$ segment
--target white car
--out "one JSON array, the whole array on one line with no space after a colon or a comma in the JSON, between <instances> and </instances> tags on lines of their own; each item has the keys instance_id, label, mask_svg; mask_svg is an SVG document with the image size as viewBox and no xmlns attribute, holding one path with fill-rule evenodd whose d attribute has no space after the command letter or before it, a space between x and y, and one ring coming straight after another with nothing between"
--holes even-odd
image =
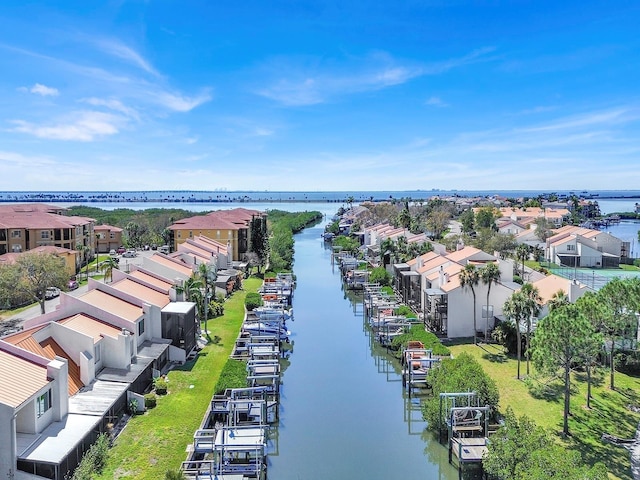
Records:
<instances>
[{"instance_id":1,"label":"white car","mask_svg":"<svg viewBox=\"0 0 640 480\"><path fill-rule=\"evenodd\" d=\"M116 256L117 254L117 253L115 249L111 249L109 252L109 255L112 256Z\"/></svg>"},{"instance_id":2,"label":"white car","mask_svg":"<svg viewBox=\"0 0 640 480\"><path fill-rule=\"evenodd\" d=\"M137 256L137 252L132 250L129 250L122 254L122 257L129 258L133 258Z\"/></svg>"},{"instance_id":3,"label":"white car","mask_svg":"<svg viewBox=\"0 0 640 480\"><path fill-rule=\"evenodd\" d=\"M45 300L49 300L59 296L60 294L60 289L56 287L48 287L45 292Z\"/></svg>"}]
</instances>

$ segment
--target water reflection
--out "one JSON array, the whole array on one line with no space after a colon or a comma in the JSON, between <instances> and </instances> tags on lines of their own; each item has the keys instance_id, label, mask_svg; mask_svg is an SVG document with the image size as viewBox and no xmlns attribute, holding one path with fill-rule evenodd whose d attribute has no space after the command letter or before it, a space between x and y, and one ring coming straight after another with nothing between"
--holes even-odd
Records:
<instances>
[{"instance_id":1,"label":"water reflection","mask_svg":"<svg viewBox=\"0 0 640 480\"><path fill-rule=\"evenodd\" d=\"M292 323L292 338L295 342L295 353L290 356L290 364L282 376L280 422L272 437L277 453L269 457L268 476L270 480L329 479L436 479L449 480L459 478L457 467L449 466L447 449L426 432L421 415L419 398L414 393L410 399L403 387L399 361L376 342L367 327L363 311L361 294L343 288L337 269L331 265L331 254L320 239L321 225L296 236L295 263L297 286L293 301L296 321Z\"/></svg>"}]
</instances>

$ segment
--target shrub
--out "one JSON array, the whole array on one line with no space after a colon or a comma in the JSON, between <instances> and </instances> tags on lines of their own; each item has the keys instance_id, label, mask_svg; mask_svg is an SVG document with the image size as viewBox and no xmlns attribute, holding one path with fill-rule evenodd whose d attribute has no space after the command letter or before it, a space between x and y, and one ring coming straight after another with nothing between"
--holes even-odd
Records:
<instances>
[{"instance_id":1,"label":"shrub","mask_svg":"<svg viewBox=\"0 0 640 480\"><path fill-rule=\"evenodd\" d=\"M501 322L495 327L491 333L491 336L494 341L507 349L508 353L515 354L517 350L517 333L515 327L515 325L509 322Z\"/></svg>"},{"instance_id":2,"label":"shrub","mask_svg":"<svg viewBox=\"0 0 640 480\"><path fill-rule=\"evenodd\" d=\"M465 392L476 391L480 405L488 405L491 409L491 415L496 416L499 399L499 393L495 382L484 371L479 363L468 353L463 353L452 359L444 359L439 366L430 370L428 377L433 389L433 395L423 401L422 410L423 417L428 423L428 428L437 432L444 424L445 419L440 417L440 393Z\"/></svg>"},{"instance_id":3,"label":"shrub","mask_svg":"<svg viewBox=\"0 0 640 480\"><path fill-rule=\"evenodd\" d=\"M128 406L128 410L130 415L134 416L138 414L138 400L134 398L129 401Z\"/></svg>"},{"instance_id":4,"label":"shrub","mask_svg":"<svg viewBox=\"0 0 640 480\"><path fill-rule=\"evenodd\" d=\"M157 403L157 398L156 394L152 393L149 393L144 396L145 408L150 409L155 408Z\"/></svg>"},{"instance_id":5,"label":"shrub","mask_svg":"<svg viewBox=\"0 0 640 480\"><path fill-rule=\"evenodd\" d=\"M632 351L628 351L624 352L619 352L614 356L615 368L621 372L626 374L635 376L640 375L640 352Z\"/></svg>"},{"instance_id":6,"label":"shrub","mask_svg":"<svg viewBox=\"0 0 640 480\"><path fill-rule=\"evenodd\" d=\"M514 275L513 278L513 282L517 283L518 284L523 285L524 283L523 279L518 275Z\"/></svg>"},{"instance_id":7,"label":"shrub","mask_svg":"<svg viewBox=\"0 0 640 480\"><path fill-rule=\"evenodd\" d=\"M401 305L395 310L395 314L399 316L404 316L407 318L417 318L416 314L411 310L411 308L406 305Z\"/></svg>"},{"instance_id":8,"label":"shrub","mask_svg":"<svg viewBox=\"0 0 640 480\"><path fill-rule=\"evenodd\" d=\"M369 277L369 281L373 283L378 283L383 286L389 286L391 281L391 276L384 267L375 267L371 272Z\"/></svg>"},{"instance_id":9,"label":"shrub","mask_svg":"<svg viewBox=\"0 0 640 480\"><path fill-rule=\"evenodd\" d=\"M417 325L413 325L408 333L401 335L395 337L392 342L389 348L397 358L400 358L402 354L402 349L407 345L409 341L421 341L426 349L431 349L434 355L443 356L451 355L449 349L443 345L438 337L431 332L427 332L422 324Z\"/></svg>"},{"instance_id":10,"label":"shrub","mask_svg":"<svg viewBox=\"0 0 640 480\"><path fill-rule=\"evenodd\" d=\"M263 303L262 298L259 293L255 292L250 292L246 294L245 301L245 308L250 311L264 304Z\"/></svg>"},{"instance_id":11,"label":"shrub","mask_svg":"<svg viewBox=\"0 0 640 480\"><path fill-rule=\"evenodd\" d=\"M168 384L166 380L162 377L157 377L159 378L154 379L154 385L155 391L157 395L166 395L168 390Z\"/></svg>"},{"instance_id":12,"label":"shrub","mask_svg":"<svg viewBox=\"0 0 640 480\"><path fill-rule=\"evenodd\" d=\"M109 439L107 434L104 433L99 435L95 442L85 453L80 463L74 472L71 478L73 480L91 480L95 474L101 473L106 463L109 451Z\"/></svg>"},{"instance_id":13,"label":"shrub","mask_svg":"<svg viewBox=\"0 0 640 480\"><path fill-rule=\"evenodd\" d=\"M232 359L228 359L221 372L217 383L214 389L214 394L222 394L226 389L239 388L244 388L247 386L246 371L246 363L243 361Z\"/></svg>"},{"instance_id":14,"label":"shrub","mask_svg":"<svg viewBox=\"0 0 640 480\"><path fill-rule=\"evenodd\" d=\"M391 296L395 295L394 294L393 288L390 286L384 286L381 288L381 292L386 295Z\"/></svg>"}]
</instances>

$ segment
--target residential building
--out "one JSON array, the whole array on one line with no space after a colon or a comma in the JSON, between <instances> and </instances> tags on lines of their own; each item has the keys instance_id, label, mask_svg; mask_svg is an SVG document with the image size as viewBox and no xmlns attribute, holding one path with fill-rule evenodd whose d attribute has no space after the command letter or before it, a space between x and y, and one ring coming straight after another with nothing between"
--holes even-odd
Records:
<instances>
[{"instance_id":1,"label":"residential building","mask_svg":"<svg viewBox=\"0 0 640 480\"><path fill-rule=\"evenodd\" d=\"M175 222L168 228L172 234L172 241L173 251L178 250L179 245L198 236L203 236L222 244L226 245L232 260L243 260L246 253L250 251L250 224L253 217L267 217L264 212L239 208L229 210L220 210L212 212L206 215L202 215L185 218Z\"/></svg>"},{"instance_id":2,"label":"residential building","mask_svg":"<svg viewBox=\"0 0 640 480\"><path fill-rule=\"evenodd\" d=\"M123 245L123 241L122 237L123 229L118 227L102 224L104 225L96 225L94 228L96 242L95 249L97 253L107 253Z\"/></svg>"},{"instance_id":3,"label":"residential building","mask_svg":"<svg viewBox=\"0 0 640 480\"><path fill-rule=\"evenodd\" d=\"M9 252L21 252L34 249L41 246L53 246L73 250L80 250L81 246L83 256L90 259L95 253L95 246L94 219L83 217L62 215L65 209L38 203L34 204L14 204L0 205L0 255Z\"/></svg>"},{"instance_id":4,"label":"residential building","mask_svg":"<svg viewBox=\"0 0 640 480\"><path fill-rule=\"evenodd\" d=\"M623 241L606 232L575 226L566 226L554 231L553 236L546 240L546 258L554 263L574 267L597 267L602 268L617 267L623 254Z\"/></svg>"},{"instance_id":5,"label":"residential building","mask_svg":"<svg viewBox=\"0 0 640 480\"><path fill-rule=\"evenodd\" d=\"M40 246L28 251L38 253L46 253L56 255L64 260L65 268L70 277L76 274L78 262L78 251L65 248L52 246ZM10 264L16 261L17 258L25 252L19 253L6 253L0 256L0 263Z\"/></svg>"}]
</instances>

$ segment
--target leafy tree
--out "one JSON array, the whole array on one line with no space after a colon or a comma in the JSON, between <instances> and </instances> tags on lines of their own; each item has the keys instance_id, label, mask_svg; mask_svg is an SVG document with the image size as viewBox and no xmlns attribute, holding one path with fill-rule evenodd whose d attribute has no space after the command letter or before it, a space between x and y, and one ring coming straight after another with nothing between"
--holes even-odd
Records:
<instances>
[{"instance_id":1,"label":"leafy tree","mask_svg":"<svg viewBox=\"0 0 640 480\"><path fill-rule=\"evenodd\" d=\"M215 281L217 277L217 273L216 268L204 263L198 264L198 277L202 286L204 287L204 291L202 295L203 315L205 333L208 335L207 323L209 315L208 309L211 297L210 292L215 290Z\"/></svg>"},{"instance_id":2,"label":"leafy tree","mask_svg":"<svg viewBox=\"0 0 640 480\"><path fill-rule=\"evenodd\" d=\"M467 209L459 216L459 220L462 226L462 232L468 234L474 231L474 214L472 209Z\"/></svg>"},{"instance_id":3,"label":"leafy tree","mask_svg":"<svg viewBox=\"0 0 640 480\"><path fill-rule=\"evenodd\" d=\"M378 283L382 286L390 285L391 280L391 276L384 267L377 267L371 270L369 277L369 281L373 283Z\"/></svg>"},{"instance_id":4,"label":"leafy tree","mask_svg":"<svg viewBox=\"0 0 640 480\"><path fill-rule=\"evenodd\" d=\"M443 232L447 229L451 216L450 210L446 207L443 206L435 209L428 214L426 221L426 227L431 233L434 239L438 239L442 237Z\"/></svg>"},{"instance_id":5,"label":"leafy tree","mask_svg":"<svg viewBox=\"0 0 640 480\"><path fill-rule=\"evenodd\" d=\"M481 207L475 214L475 224L477 228L484 229L496 230L496 226L495 222L499 215L493 207Z\"/></svg>"},{"instance_id":6,"label":"leafy tree","mask_svg":"<svg viewBox=\"0 0 640 480\"><path fill-rule=\"evenodd\" d=\"M434 393L424 400L422 407L423 418L428 422L428 429L438 432L443 425L444 419L440 417L439 394L447 392L468 392L473 391L477 393L479 404L491 407L491 415L496 411L499 401L499 392L494 380L486 373L476 359L468 353L464 352L454 358L442 360L439 366L430 370L428 376L428 380L432 387Z\"/></svg>"},{"instance_id":7,"label":"leafy tree","mask_svg":"<svg viewBox=\"0 0 640 480\"><path fill-rule=\"evenodd\" d=\"M54 254L35 252L25 252L18 256L14 264L6 265L0 269L0 290L11 292L18 298L24 298L40 303L41 313L45 313L46 290L50 287L64 289L69 278L64 259Z\"/></svg>"},{"instance_id":8,"label":"leafy tree","mask_svg":"<svg viewBox=\"0 0 640 480\"><path fill-rule=\"evenodd\" d=\"M593 340L598 341L595 330L587 319L575 304L566 304L551 311L549 315L540 321L537 328L536 335L533 340L534 360L536 367L545 372L554 373L559 369L563 372L564 392L563 435L569 435L568 417L570 412L570 373L573 364L581 361L587 348L592 348Z\"/></svg>"},{"instance_id":9,"label":"leafy tree","mask_svg":"<svg viewBox=\"0 0 640 480\"><path fill-rule=\"evenodd\" d=\"M587 319L595 330L599 332L599 327L606 314L606 308L599 299L597 294L593 292L587 292L576 301L576 305ZM600 345L588 345L583 355L583 359L587 375L587 394L586 398L587 404L587 408L590 408L592 376L593 367L596 363L603 347L603 337L593 340L595 342L600 341Z\"/></svg>"},{"instance_id":10,"label":"leafy tree","mask_svg":"<svg viewBox=\"0 0 640 480\"><path fill-rule=\"evenodd\" d=\"M267 219L262 216L253 216L250 222L250 243L251 251L257 255L257 261L258 273L261 273L261 268L265 266L268 260L269 252L269 244L267 223Z\"/></svg>"},{"instance_id":11,"label":"leafy tree","mask_svg":"<svg viewBox=\"0 0 640 480\"><path fill-rule=\"evenodd\" d=\"M144 231L138 223L131 221L129 221L124 228L125 232L127 236L127 245L132 248L140 247L142 243L141 237Z\"/></svg>"},{"instance_id":12,"label":"leafy tree","mask_svg":"<svg viewBox=\"0 0 640 480\"><path fill-rule=\"evenodd\" d=\"M411 215L409 211L408 202L405 202L405 206L400 212L398 215L397 220L398 225L402 226L403 228L407 229L411 226L412 220L412 219Z\"/></svg>"},{"instance_id":13,"label":"leafy tree","mask_svg":"<svg viewBox=\"0 0 640 480\"><path fill-rule=\"evenodd\" d=\"M480 276L482 281L487 287L487 299L486 303L487 309L486 315L485 332L485 341L487 341L489 317L489 311L490 293L492 284L497 284L500 280L501 274L499 266L495 262L490 262L485 265L480 271Z\"/></svg>"},{"instance_id":14,"label":"leafy tree","mask_svg":"<svg viewBox=\"0 0 640 480\"><path fill-rule=\"evenodd\" d=\"M553 225L549 220L543 217L539 217L535 219L534 224L536 227L535 233L537 238L544 243L552 235L552 231Z\"/></svg>"},{"instance_id":15,"label":"leafy tree","mask_svg":"<svg viewBox=\"0 0 640 480\"><path fill-rule=\"evenodd\" d=\"M592 467L585 465L577 451L568 450L563 446L556 443L550 435L525 415L518 419L509 406L506 413L504 425L492 436L492 440L489 444L487 454L483 460L483 468L491 477L503 480L606 480L608 476L606 467L600 462Z\"/></svg>"},{"instance_id":16,"label":"leafy tree","mask_svg":"<svg viewBox=\"0 0 640 480\"><path fill-rule=\"evenodd\" d=\"M463 289L468 288L471 290L473 298L473 325L474 333L473 331L474 344L477 344L476 298L475 287L479 286L480 280L479 272L475 265L470 263L467 263L459 275L460 280L460 284Z\"/></svg>"},{"instance_id":17,"label":"leafy tree","mask_svg":"<svg viewBox=\"0 0 640 480\"><path fill-rule=\"evenodd\" d=\"M507 480L518 480L519 469L528 464L532 453L544 449L550 440L548 434L527 416L517 417L509 406L504 416L504 425L492 436L492 440L489 444L487 454L483 461L483 467L486 473L497 478Z\"/></svg>"},{"instance_id":18,"label":"leafy tree","mask_svg":"<svg viewBox=\"0 0 640 480\"><path fill-rule=\"evenodd\" d=\"M610 359L610 389L615 390L615 364L614 359L616 347L616 341L621 338L628 337L635 337L634 333L637 326L635 314L638 310L638 301L640 297L638 290L638 279L625 279L615 278L609 282L598 292L598 296L606 309L605 314L600 323L599 329L607 339L611 346Z\"/></svg>"},{"instance_id":19,"label":"leafy tree","mask_svg":"<svg viewBox=\"0 0 640 480\"><path fill-rule=\"evenodd\" d=\"M518 245L513 234L493 233L490 238L489 245L490 251L497 251L501 259L504 259L511 255Z\"/></svg>"}]
</instances>

